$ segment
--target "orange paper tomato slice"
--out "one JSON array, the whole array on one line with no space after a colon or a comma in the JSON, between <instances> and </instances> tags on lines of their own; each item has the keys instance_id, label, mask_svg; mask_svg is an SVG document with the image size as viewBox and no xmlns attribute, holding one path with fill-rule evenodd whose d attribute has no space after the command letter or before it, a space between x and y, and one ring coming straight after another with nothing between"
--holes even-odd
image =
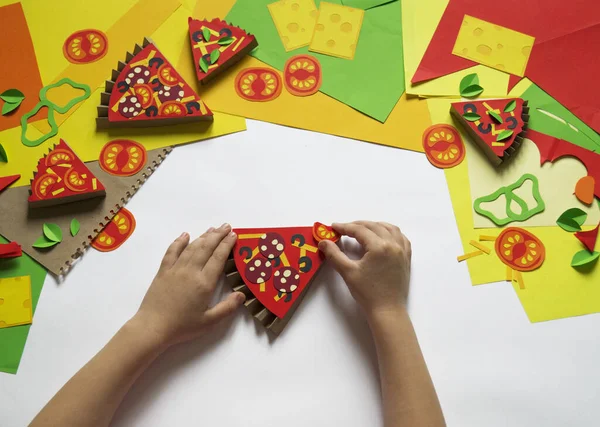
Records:
<instances>
[{"instance_id":1,"label":"orange paper tomato slice","mask_svg":"<svg viewBox=\"0 0 600 427\"><path fill-rule=\"evenodd\" d=\"M138 84L133 87L133 89L137 98L141 104L142 108L148 108L153 102L153 95L152 97L153 92L150 86L145 84Z\"/></svg>"},{"instance_id":2,"label":"orange paper tomato slice","mask_svg":"<svg viewBox=\"0 0 600 427\"><path fill-rule=\"evenodd\" d=\"M130 140L115 140L106 144L101 151L99 158L100 167L107 173L118 176L132 176L139 172L145 165L147 161L147 152L144 146L137 142Z\"/></svg>"},{"instance_id":3,"label":"orange paper tomato slice","mask_svg":"<svg viewBox=\"0 0 600 427\"><path fill-rule=\"evenodd\" d=\"M80 174L74 167L68 169L64 176L64 182L67 188L75 192L82 192L92 187L90 182L90 178L85 174Z\"/></svg>"},{"instance_id":4,"label":"orange paper tomato slice","mask_svg":"<svg viewBox=\"0 0 600 427\"><path fill-rule=\"evenodd\" d=\"M72 162L74 158L72 152L68 150L59 148L53 150L46 156L45 163L47 167L58 165L68 164Z\"/></svg>"},{"instance_id":5,"label":"orange paper tomato slice","mask_svg":"<svg viewBox=\"0 0 600 427\"><path fill-rule=\"evenodd\" d=\"M43 199L48 197L48 196L52 191L55 185L58 181L58 176L53 174L45 174L36 181L36 185L34 189L35 194L39 199Z\"/></svg>"},{"instance_id":6,"label":"orange paper tomato slice","mask_svg":"<svg viewBox=\"0 0 600 427\"><path fill-rule=\"evenodd\" d=\"M439 168L451 168L461 163L465 156L465 147L458 131L452 126L444 124L437 124L426 129L423 135L423 147L426 155L431 164Z\"/></svg>"},{"instance_id":7,"label":"orange paper tomato slice","mask_svg":"<svg viewBox=\"0 0 600 427\"><path fill-rule=\"evenodd\" d=\"M331 226L327 226L319 222L315 222L313 226L313 236L318 242L324 240L328 240L336 242L340 239L340 235L334 231Z\"/></svg>"},{"instance_id":8,"label":"orange paper tomato slice","mask_svg":"<svg viewBox=\"0 0 600 427\"><path fill-rule=\"evenodd\" d=\"M86 29L75 32L68 37L63 46L63 53L67 60L76 64L82 64L91 63L97 61L106 55L108 48L108 41L107 37L102 31L95 29Z\"/></svg>"},{"instance_id":9,"label":"orange paper tomato slice","mask_svg":"<svg viewBox=\"0 0 600 427\"><path fill-rule=\"evenodd\" d=\"M284 69L284 81L286 89L293 95L298 96L308 96L317 92L320 88L322 79L321 74L321 67L319 62L314 56L302 54L291 57L286 63Z\"/></svg>"},{"instance_id":10,"label":"orange paper tomato slice","mask_svg":"<svg viewBox=\"0 0 600 427\"><path fill-rule=\"evenodd\" d=\"M235 85L236 93L242 98L249 101L260 102L265 102L274 100L281 94L282 86L281 79L277 71L269 68L248 68L239 72L235 80Z\"/></svg>"},{"instance_id":11,"label":"orange paper tomato slice","mask_svg":"<svg viewBox=\"0 0 600 427\"><path fill-rule=\"evenodd\" d=\"M92 242L91 246L96 249L102 252L108 252L116 250L119 247L129 238L135 229L136 225L135 219L132 213L125 208L121 208L113 218Z\"/></svg>"},{"instance_id":12,"label":"orange paper tomato slice","mask_svg":"<svg viewBox=\"0 0 600 427\"><path fill-rule=\"evenodd\" d=\"M165 63L159 67L158 72L158 77L160 82L165 86L175 86L179 81L176 73L170 64Z\"/></svg>"},{"instance_id":13,"label":"orange paper tomato slice","mask_svg":"<svg viewBox=\"0 0 600 427\"><path fill-rule=\"evenodd\" d=\"M525 272L534 270L540 267L544 261L545 257L545 248L542 242L533 234L523 229L514 227L510 227L502 231L496 240L495 247L495 251L502 262L506 265L515 270Z\"/></svg>"},{"instance_id":14,"label":"orange paper tomato slice","mask_svg":"<svg viewBox=\"0 0 600 427\"><path fill-rule=\"evenodd\" d=\"M161 105L159 112L159 116L176 117L181 117L186 115L185 106L181 102L177 101L167 101Z\"/></svg>"}]
</instances>

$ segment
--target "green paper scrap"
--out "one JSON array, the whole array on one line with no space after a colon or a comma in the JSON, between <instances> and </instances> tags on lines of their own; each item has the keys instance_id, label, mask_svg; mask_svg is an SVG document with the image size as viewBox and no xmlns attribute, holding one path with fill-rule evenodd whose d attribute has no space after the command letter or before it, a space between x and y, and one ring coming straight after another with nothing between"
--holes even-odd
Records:
<instances>
[{"instance_id":1,"label":"green paper scrap","mask_svg":"<svg viewBox=\"0 0 600 427\"><path fill-rule=\"evenodd\" d=\"M468 121L473 122L481 119L481 116L477 114L472 112L470 112L463 114L463 118Z\"/></svg>"},{"instance_id":2,"label":"green paper scrap","mask_svg":"<svg viewBox=\"0 0 600 427\"><path fill-rule=\"evenodd\" d=\"M40 249L44 249L52 247L58 244L60 242L51 240L44 236L41 236L36 240L32 246L34 248Z\"/></svg>"},{"instance_id":3,"label":"green paper scrap","mask_svg":"<svg viewBox=\"0 0 600 427\"><path fill-rule=\"evenodd\" d=\"M591 264L597 261L600 256L600 252L591 252L585 249L575 254L571 262L571 267L583 267Z\"/></svg>"},{"instance_id":4,"label":"green paper scrap","mask_svg":"<svg viewBox=\"0 0 600 427\"><path fill-rule=\"evenodd\" d=\"M219 39L217 43L221 46L227 46L233 43L233 41L234 41L232 37L222 37L224 38Z\"/></svg>"},{"instance_id":5,"label":"green paper scrap","mask_svg":"<svg viewBox=\"0 0 600 427\"><path fill-rule=\"evenodd\" d=\"M78 220L74 218L73 218L70 224L70 231L72 236L75 237L78 233L80 229L80 224Z\"/></svg>"},{"instance_id":6,"label":"green paper scrap","mask_svg":"<svg viewBox=\"0 0 600 427\"><path fill-rule=\"evenodd\" d=\"M0 162L8 163L8 157L6 152L2 144L0 144Z\"/></svg>"},{"instance_id":7,"label":"green paper scrap","mask_svg":"<svg viewBox=\"0 0 600 427\"><path fill-rule=\"evenodd\" d=\"M466 88L465 89L465 90L460 93L462 97L469 98L474 98L480 95L484 90L481 86L477 85L472 85Z\"/></svg>"},{"instance_id":8,"label":"green paper scrap","mask_svg":"<svg viewBox=\"0 0 600 427\"><path fill-rule=\"evenodd\" d=\"M495 141L499 142L509 138L513 135L514 132L511 130L505 129L507 130L503 130L497 137L497 140Z\"/></svg>"},{"instance_id":9,"label":"green paper scrap","mask_svg":"<svg viewBox=\"0 0 600 427\"><path fill-rule=\"evenodd\" d=\"M479 79L478 74L474 73L466 76L462 79L459 85L459 93L461 93L465 91L468 87L479 84Z\"/></svg>"},{"instance_id":10,"label":"green paper scrap","mask_svg":"<svg viewBox=\"0 0 600 427\"><path fill-rule=\"evenodd\" d=\"M4 100L7 103L14 104L19 103L19 104L25 99L25 95L20 91L17 89L9 89L0 94L0 99Z\"/></svg>"},{"instance_id":11,"label":"green paper scrap","mask_svg":"<svg viewBox=\"0 0 600 427\"><path fill-rule=\"evenodd\" d=\"M504 108L503 112L509 113L513 111L516 107L516 100L510 100Z\"/></svg>"},{"instance_id":12,"label":"green paper scrap","mask_svg":"<svg viewBox=\"0 0 600 427\"><path fill-rule=\"evenodd\" d=\"M31 325L22 325L8 328L0 328L0 372L4 372L16 375ZM32 312L35 313L46 275L46 270L25 253L20 257L3 261L0 265L0 278L7 278L23 276L31 276L32 305ZM0 236L0 243L9 243L9 241Z\"/></svg>"},{"instance_id":13,"label":"green paper scrap","mask_svg":"<svg viewBox=\"0 0 600 427\"><path fill-rule=\"evenodd\" d=\"M15 110L19 107L21 103L20 102L16 103L11 103L5 102L2 108L1 114L4 115L5 115Z\"/></svg>"},{"instance_id":14,"label":"green paper scrap","mask_svg":"<svg viewBox=\"0 0 600 427\"><path fill-rule=\"evenodd\" d=\"M62 231L58 225L53 223L46 223L44 224L43 225L43 233L46 238L51 241L59 243L63 240Z\"/></svg>"},{"instance_id":15,"label":"green paper scrap","mask_svg":"<svg viewBox=\"0 0 600 427\"><path fill-rule=\"evenodd\" d=\"M205 27L202 31L203 37L205 42L209 42L211 37L211 34L210 29Z\"/></svg>"},{"instance_id":16,"label":"green paper scrap","mask_svg":"<svg viewBox=\"0 0 600 427\"><path fill-rule=\"evenodd\" d=\"M568 232L572 232L581 231L581 227L585 222L587 218L587 213L582 210L578 208L571 208L566 211L558 218L556 222L559 227Z\"/></svg>"},{"instance_id":17,"label":"green paper scrap","mask_svg":"<svg viewBox=\"0 0 600 427\"><path fill-rule=\"evenodd\" d=\"M503 226L516 221L520 222L525 221L545 210L545 204L541 196L538 178L531 174L525 174L514 183L500 188L493 193L476 199L474 202L474 208L475 212L489 219L498 226ZM485 203L492 203L498 199L504 194L506 201L506 218L499 218L492 212L482 208L481 205ZM527 202L514 193L518 189L528 180L532 182L532 194L536 203L535 207L531 208L525 203ZM512 210L512 206L513 202L517 204L522 211L518 214Z\"/></svg>"},{"instance_id":18,"label":"green paper scrap","mask_svg":"<svg viewBox=\"0 0 600 427\"><path fill-rule=\"evenodd\" d=\"M209 65L207 61L204 56L202 56L199 62L199 66L201 70L205 73L208 73L208 69Z\"/></svg>"},{"instance_id":19,"label":"green paper scrap","mask_svg":"<svg viewBox=\"0 0 600 427\"><path fill-rule=\"evenodd\" d=\"M496 122L500 124L503 123L503 120L501 116L497 113L493 111L488 111L488 113ZM511 133L512 135L512 132Z\"/></svg>"},{"instance_id":20,"label":"green paper scrap","mask_svg":"<svg viewBox=\"0 0 600 427\"><path fill-rule=\"evenodd\" d=\"M401 5L398 0L366 10L354 59L343 59L308 51L307 46L286 53L267 7L274 0L238 0L225 19L233 25L238 26L255 35L260 45L250 53L254 57L281 71L290 57L300 54L306 54L318 58L322 68L323 81L320 91L381 122L385 122L404 91L404 73L401 16ZM330 3L341 4L341 0L331 0ZM315 4L318 8L321 0L315 0Z\"/></svg>"},{"instance_id":21,"label":"green paper scrap","mask_svg":"<svg viewBox=\"0 0 600 427\"><path fill-rule=\"evenodd\" d=\"M529 117L528 127L538 131L570 142L588 150L600 153L600 135L593 130L574 115L567 109L536 85L532 85L520 96L524 99L529 101ZM544 111L562 119L564 122L560 121L553 117L549 116L540 110Z\"/></svg>"},{"instance_id":22,"label":"green paper scrap","mask_svg":"<svg viewBox=\"0 0 600 427\"><path fill-rule=\"evenodd\" d=\"M352 7L360 9L367 10L375 7L384 5L397 0L342 0L342 3L346 6Z\"/></svg>"},{"instance_id":23,"label":"green paper scrap","mask_svg":"<svg viewBox=\"0 0 600 427\"><path fill-rule=\"evenodd\" d=\"M214 49L210 54L210 58L211 64L216 64L220 56L220 50L218 49Z\"/></svg>"}]
</instances>

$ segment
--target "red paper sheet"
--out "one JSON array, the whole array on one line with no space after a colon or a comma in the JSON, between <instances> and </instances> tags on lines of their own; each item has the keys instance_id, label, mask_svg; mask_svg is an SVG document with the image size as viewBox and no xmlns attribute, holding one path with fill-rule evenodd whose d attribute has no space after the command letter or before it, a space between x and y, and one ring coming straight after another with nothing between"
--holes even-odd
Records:
<instances>
[{"instance_id":1,"label":"red paper sheet","mask_svg":"<svg viewBox=\"0 0 600 427\"><path fill-rule=\"evenodd\" d=\"M600 68L600 56L597 48L600 44L600 3L596 0L575 0L571 1L557 0L504 0L501 5L493 2L482 2L478 0L451 0L411 82L417 83L446 75L477 65L475 62L453 55L452 50L465 14L534 36L536 40L524 74L592 128L600 132L600 86L597 82L597 75ZM520 78L512 75L509 85L514 86Z\"/></svg>"}]
</instances>

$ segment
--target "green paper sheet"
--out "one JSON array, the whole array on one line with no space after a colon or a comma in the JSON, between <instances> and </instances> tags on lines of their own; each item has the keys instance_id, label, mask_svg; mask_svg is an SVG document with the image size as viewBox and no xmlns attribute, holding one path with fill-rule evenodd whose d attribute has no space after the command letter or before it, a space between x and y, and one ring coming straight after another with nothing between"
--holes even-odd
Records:
<instances>
[{"instance_id":1,"label":"green paper sheet","mask_svg":"<svg viewBox=\"0 0 600 427\"><path fill-rule=\"evenodd\" d=\"M366 11L354 60L337 58L308 51L308 46L288 52L285 51L267 7L273 0L238 0L226 17L226 21L238 26L255 35L260 45L250 54L258 59L282 71L287 59L297 54L307 54L315 56L321 62L323 81L320 91L381 122L385 121L404 91L404 75L401 18L401 4L397 0ZM330 3L341 4L341 0L331 0ZM318 8L321 0L316 0L315 3Z\"/></svg>"},{"instance_id":2,"label":"green paper sheet","mask_svg":"<svg viewBox=\"0 0 600 427\"><path fill-rule=\"evenodd\" d=\"M389 3L396 0L342 0L342 4L346 6L353 7L365 10L371 9L371 8Z\"/></svg>"},{"instance_id":3,"label":"green paper sheet","mask_svg":"<svg viewBox=\"0 0 600 427\"><path fill-rule=\"evenodd\" d=\"M594 152L600 153L600 135L586 125L558 102L536 85L531 85L520 97L529 101L530 113L529 128L555 137L560 138ZM563 119L568 125L540 111L543 110ZM573 129L569 124L575 127L577 130Z\"/></svg>"},{"instance_id":4,"label":"green paper sheet","mask_svg":"<svg viewBox=\"0 0 600 427\"><path fill-rule=\"evenodd\" d=\"M22 356L29 331L31 325L18 326L0 329L0 371L13 374L16 374ZM27 255L24 253L20 258L0 260L0 277L5 278L21 276L31 276L32 305L32 309L35 314L36 308L46 275L46 270ZM8 243L8 241L0 236L0 243Z\"/></svg>"}]
</instances>

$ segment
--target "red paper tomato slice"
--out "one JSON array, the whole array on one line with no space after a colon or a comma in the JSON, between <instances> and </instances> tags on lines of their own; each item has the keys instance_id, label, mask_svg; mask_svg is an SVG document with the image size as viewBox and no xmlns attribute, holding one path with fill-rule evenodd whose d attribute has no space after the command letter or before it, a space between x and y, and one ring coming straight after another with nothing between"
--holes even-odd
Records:
<instances>
[{"instance_id":1,"label":"red paper tomato slice","mask_svg":"<svg viewBox=\"0 0 600 427\"><path fill-rule=\"evenodd\" d=\"M502 262L515 270L525 272L534 270L540 267L544 261L545 257L545 248L542 242L533 234L523 229L514 227L510 227L502 231L496 240L495 247L495 251Z\"/></svg>"},{"instance_id":2,"label":"red paper tomato slice","mask_svg":"<svg viewBox=\"0 0 600 427\"><path fill-rule=\"evenodd\" d=\"M319 222L315 222L313 226L313 236L318 242L324 240L330 240L336 243L340 239L340 235L333 230L332 226L327 226Z\"/></svg>"},{"instance_id":3,"label":"red paper tomato slice","mask_svg":"<svg viewBox=\"0 0 600 427\"><path fill-rule=\"evenodd\" d=\"M167 101L161 105L159 112L159 116L174 117L181 117L186 115L186 111L185 106L181 102L177 101Z\"/></svg>"},{"instance_id":4,"label":"red paper tomato slice","mask_svg":"<svg viewBox=\"0 0 600 427\"><path fill-rule=\"evenodd\" d=\"M284 69L284 81L286 89L293 95L298 96L308 96L314 94L319 90L322 81L321 72L321 67L319 62L314 56L302 54L291 57L286 63Z\"/></svg>"},{"instance_id":5,"label":"red paper tomato slice","mask_svg":"<svg viewBox=\"0 0 600 427\"><path fill-rule=\"evenodd\" d=\"M73 154L71 151L64 149L58 148L53 150L46 156L45 163L47 167L64 164L68 164L72 162L74 158Z\"/></svg>"},{"instance_id":6,"label":"red paper tomato slice","mask_svg":"<svg viewBox=\"0 0 600 427\"><path fill-rule=\"evenodd\" d=\"M173 69L171 65L166 63L159 67L158 72L158 78L161 83L165 86L171 87L176 85L179 81L177 74Z\"/></svg>"},{"instance_id":7,"label":"red paper tomato slice","mask_svg":"<svg viewBox=\"0 0 600 427\"><path fill-rule=\"evenodd\" d=\"M107 173L118 176L131 176L136 174L145 166L147 159L147 153L145 147L139 143L131 140L115 140L106 144L101 151L99 158L100 167Z\"/></svg>"},{"instance_id":8,"label":"red paper tomato slice","mask_svg":"<svg viewBox=\"0 0 600 427\"><path fill-rule=\"evenodd\" d=\"M108 252L116 250L119 247L129 238L135 229L136 225L135 219L132 213L125 208L121 208L118 212L97 237L92 242L91 246L96 249L102 252Z\"/></svg>"},{"instance_id":9,"label":"red paper tomato slice","mask_svg":"<svg viewBox=\"0 0 600 427\"><path fill-rule=\"evenodd\" d=\"M239 72L235 80L235 88L238 95L244 99L249 101L262 102L271 101L275 99L280 95L282 88L282 84L281 79L277 71L269 68L248 68Z\"/></svg>"},{"instance_id":10,"label":"red paper tomato slice","mask_svg":"<svg viewBox=\"0 0 600 427\"><path fill-rule=\"evenodd\" d=\"M54 187L58 181L58 176L53 174L45 174L36 181L36 185L34 189L36 196L40 199L44 199L48 197L48 195L52 192Z\"/></svg>"},{"instance_id":11,"label":"red paper tomato slice","mask_svg":"<svg viewBox=\"0 0 600 427\"><path fill-rule=\"evenodd\" d=\"M80 174L74 167L68 169L64 176L64 182L67 188L75 192L82 192L88 189L91 189L91 179L85 174Z\"/></svg>"},{"instance_id":12,"label":"red paper tomato slice","mask_svg":"<svg viewBox=\"0 0 600 427\"><path fill-rule=\"evenodd\" d=\"M138 101L144 109L149 107L153 102L153 92L150 86L145 84L134 85L133 89Z\"/></svg>"},{"instance_id":13,"label":"red paper tomato slice","mask_svg":"<svg viewBox=\"0 0 600 427\"><path fill-rule=\"evenodd\" d=\"M435 166L439 168L451 168L461 163L465 156L465 147L458 131L452 126L444 124L437 124L426 129L423 135L423 147L428 160Z\"/></svg>"},{"instance_id":14,"label":"red paper tomato slice","mask_svg":"<svg viewBox=\"0 0 600 427\"><path fill-rule=\"evenodd\" d=\"M67 60L76 64L83 64L95 62L104 57L108 49L108 41L107 37L102 31L95 29L86 29L75 32L68 37L63 46L63 53Z\"/></svg>"}]
</instances>

